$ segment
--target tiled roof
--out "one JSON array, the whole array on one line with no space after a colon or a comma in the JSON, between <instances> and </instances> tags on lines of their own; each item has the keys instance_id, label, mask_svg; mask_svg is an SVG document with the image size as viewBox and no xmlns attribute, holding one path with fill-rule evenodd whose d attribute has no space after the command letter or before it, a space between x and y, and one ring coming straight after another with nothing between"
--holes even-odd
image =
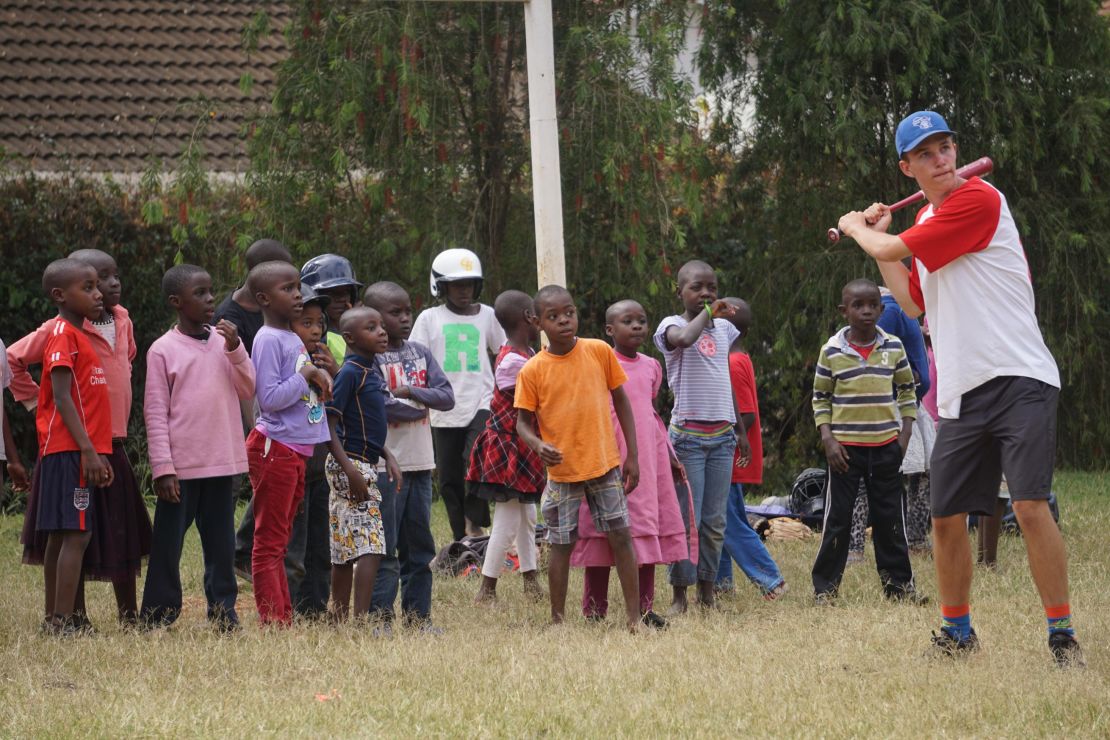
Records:
<instances>
[{"instance_id":1,"label":"tiled roof","mask_svg":"<svg viewBox=\"0 0 1110 740\"><path fill-rule=\"evenodd\" d=\"M246 167L245 145L239 134L244 122L271 98L274 69L287 49L281 31L290 15L284 5L266 2L146 0L0 0L0 144L9 154L24 157L37 172L69 168L97 172L135 172L144 170L149 153L171 162L184 149L201 115L210 116L204 143L208 170L233 172ZM242 46L242 30L261 7L271 15L270 31L248 58ZM256 82L248 95L240 91L239 77L248 71Z\"/></svg>"}]
</instances>

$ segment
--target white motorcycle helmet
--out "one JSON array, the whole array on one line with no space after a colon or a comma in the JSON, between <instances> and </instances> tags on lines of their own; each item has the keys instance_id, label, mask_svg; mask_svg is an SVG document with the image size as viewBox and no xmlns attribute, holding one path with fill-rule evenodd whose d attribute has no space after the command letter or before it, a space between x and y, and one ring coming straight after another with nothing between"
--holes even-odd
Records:
<instances>
[{"instance_id":1,"label":"white motorcycle helmet","mask_svg":"<svg viewBox=\"0 0 1110 740\"><path fill-rule=\"evenodd\" d=\"M480 260L477 255L468 249L460 248L451 248L442 252L435 257L432 264L430 275L430 292L435 297L441 297L445 291L443 284L450 282L466 280L477 280L473 299L477 301L481 292L483 281L483 274Z\"/></svg>"}]
</instances>

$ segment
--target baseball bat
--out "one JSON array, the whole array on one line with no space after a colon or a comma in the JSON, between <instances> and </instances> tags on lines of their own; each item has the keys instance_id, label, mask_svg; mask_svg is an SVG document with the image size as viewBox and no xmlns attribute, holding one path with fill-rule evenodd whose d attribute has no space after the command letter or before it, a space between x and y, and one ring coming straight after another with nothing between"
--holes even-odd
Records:
<instances>
[{"instance_id":1,"label":"baseball bat","mask_svg":"<svg viewBox=\"0 0 1110 740\"><path fill-rule=\"evenodd\" d=\"M968 178L989 173L993 170L993 161L988 157L982 157L957 169L956 174L962 178ZM891 212L895 212L904 208L922 201L925 197L923 191L919 191L914 194L896 202L889 207ZM834 227L827 231L829 241L834 243L839 241L843 235L838 228Z\"/></svg>"}]
</instances>

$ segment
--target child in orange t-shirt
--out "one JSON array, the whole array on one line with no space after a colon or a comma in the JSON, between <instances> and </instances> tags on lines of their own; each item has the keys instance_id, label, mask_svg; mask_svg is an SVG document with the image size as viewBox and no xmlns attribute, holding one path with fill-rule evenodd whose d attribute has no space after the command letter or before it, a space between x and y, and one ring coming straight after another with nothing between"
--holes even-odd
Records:
<instances>
[{"instance_id":1,"label":"child in orange t-shirt","mask_svg":"<svg viewBox=\"0 0 1110 740\"><path fill-rule=\"evenodd\" d=\"M630 533L626 494L635 488L639 477L635 423L629 400L621 386L627 378L610 346L600 340L577 338L578 319L573 297L565 288L553 285L542 288L535 297L535 310L540 329L546 332L550 345L527 362L518 375L514 405L518 410L518 435L547 465L548 480L541 505L550 543L549 580L552 621L563 622L571 554L577 537L579 506L584 496L596 530L606 533L621 584L628 629L635 631L640 623L637 564ZM625 438L627 454L623 468L610 413L610 398Z\"/></svg>"}]
</instances>

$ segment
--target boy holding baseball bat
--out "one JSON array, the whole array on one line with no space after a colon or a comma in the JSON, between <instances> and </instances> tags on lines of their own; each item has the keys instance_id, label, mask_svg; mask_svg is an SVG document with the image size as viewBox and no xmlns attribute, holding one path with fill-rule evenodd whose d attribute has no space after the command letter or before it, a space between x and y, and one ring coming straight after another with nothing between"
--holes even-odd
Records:
<instances>
[{"instance_id":1,"label":"boy holding baseball bat","mask_svg":"<svg viewBox=\"0 0 1110 740\"><path fill-rule=\"evenodd\" d=\"M957 145L943 117L932 111L919 111L903 119L895 132L900 171L916 180L929 203L918 215L914 226L898 235L886 234L891 222L890 208L878 202L862 212L851 212L841 217L839 227L876 260L887 286L910 317L928 312L937 364L939 425L932 461L934 549L942 611L942 629L932 638L935 652L951 655L975 651L980 644L970 623L971 549L965 528L968 512L993 515L999 475L1006 473L1016 515L1026 542L1030 568L1046 613L1049 648L1058 667L1081 667L1085 663L1071 624L1065 545L1048 506L1055 452L1055 418L1060 385L1059 371L1038 329L1028 263L1005 197L996 189L976 177L965 179L956 173ZM912 269L900 261L912 256Z\"/></svg>"}]
</instances>

